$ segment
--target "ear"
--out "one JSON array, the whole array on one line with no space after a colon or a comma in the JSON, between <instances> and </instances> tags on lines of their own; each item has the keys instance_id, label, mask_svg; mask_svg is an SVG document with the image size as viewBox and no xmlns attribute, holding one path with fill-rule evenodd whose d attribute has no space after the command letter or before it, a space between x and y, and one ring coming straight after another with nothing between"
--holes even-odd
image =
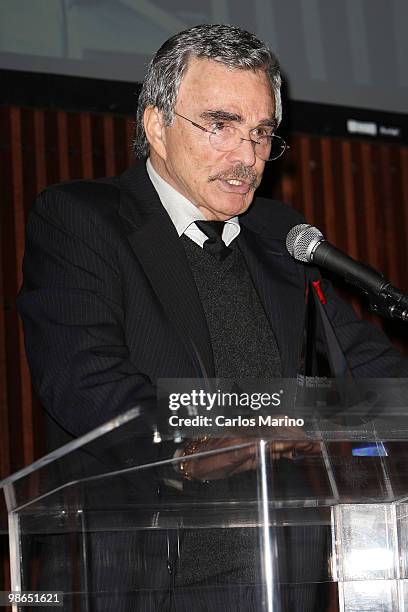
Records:
<instances>
[{"instance_id":1,"label":"ear","mask_svg":"<svg viewBox=\"0 0 408 612\"><path fill-rule=\"evenodd\" d=\"M162 112L157 109L157 107L147 106L144 112L144 126L147 139L151 147L159 157L165 160L167 159L167 155L164 120Z\"/></svg>"}]
</instances>

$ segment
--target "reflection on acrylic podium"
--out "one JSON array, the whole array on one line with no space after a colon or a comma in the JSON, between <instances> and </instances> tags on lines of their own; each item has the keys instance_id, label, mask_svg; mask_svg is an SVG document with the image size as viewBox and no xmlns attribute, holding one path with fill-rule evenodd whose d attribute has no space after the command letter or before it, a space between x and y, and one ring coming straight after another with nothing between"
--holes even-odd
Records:
<instances>
[{"instance_id":1,"label":"reflection on acrylic podium","mask_svg":"<svg viewBox=\"0 0 408 612\"><path fill-rule=\"evenodd\" d=\"M79 439L73 441L2 482L9 513L12 590L17 591L63 591L65 611L218 610L264 610L268 612L322 610L390 612L408 610L408 447L406 440L408 429L399 409L397 417L388 409L379 417L346 423L318 418L312 409L306 430L314 443L313 453L294 452L280 459L271 454L272 433L236 445L233 435L227 447L188 457L195 462L238 457L245 445L253 445L254 459L251 469L213 480L181 478L180 463L186 459L174 453L184 435L155 427L151 434L137 407Z\"/></svg>"}]
</instances>

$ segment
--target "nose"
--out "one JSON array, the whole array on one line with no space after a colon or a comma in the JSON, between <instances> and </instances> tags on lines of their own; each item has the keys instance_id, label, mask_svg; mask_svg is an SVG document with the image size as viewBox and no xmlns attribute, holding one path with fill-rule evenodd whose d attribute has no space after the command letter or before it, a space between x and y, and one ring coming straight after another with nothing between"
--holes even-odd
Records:
<instances>
[{"instance_id":1,"label":"nose","mask_svg":"<svg viewBox=\"0 0 408 612\"><path fill-rule=\"evenodd\" d=\"M235 163L240 162L244 165L250 167L255 165L256 159L255 150L255 146L256 142L250 139L244 138L241 137L241 142L239 146L230 153L231 158Z\"/></svg>"}]
</instances>

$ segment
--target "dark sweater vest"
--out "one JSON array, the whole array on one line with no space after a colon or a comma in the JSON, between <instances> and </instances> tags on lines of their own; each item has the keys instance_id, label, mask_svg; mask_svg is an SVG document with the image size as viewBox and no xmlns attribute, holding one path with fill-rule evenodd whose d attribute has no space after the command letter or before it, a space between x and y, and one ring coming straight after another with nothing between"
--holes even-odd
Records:
<instances>
[{"instance_id":1,"label":"dark sweater vest","mask_svg":"<svg viewBox=\"0 0 408 612\"><path fill-rule=\"evenodd\" d=\"M232 252L221 262L201 248L187 237L183 235L182 240L201 300L209 330L213 351L216 376L223 378L272 378L281 376L281 365L279 352L275 337L266 316L236 241L230 245Z\"/></svg>"},{"instance_id":2,"label":"dark sweater vest","mask_svg":"<svg viewBox=\"0 0 408 612\"><path fill-rule=\"evenodd\" d=\"M266 316L236 241L231 244L232 251L224 261L220 262L184 235L182 239L199 294L208 326L213 350L216 378L268 378L281 376L280 357L275 337ZM259 579L256 569L259 565L259 553L256 529L232 529L184 531L176 579L178 585L195 584L215 584L219 581L235 584L255 584ZM221 497L231 498L244 488L254 489L254 472L246 472L234 478L213 483ZM191 561L199 556L199 563Z\"/></svg>"}]
</instances>

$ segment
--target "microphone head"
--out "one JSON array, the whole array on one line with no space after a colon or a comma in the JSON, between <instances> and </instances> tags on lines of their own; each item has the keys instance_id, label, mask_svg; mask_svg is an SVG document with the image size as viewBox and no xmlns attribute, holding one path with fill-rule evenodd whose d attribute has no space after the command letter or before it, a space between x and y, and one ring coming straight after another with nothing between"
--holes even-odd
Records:
<instances>
[{"instance_id":1,"label":"microphone head","mask_svg":"<svg viewBox=\"0 0 408 612\"><path fill-rule=\"evenodd\" d=\"M290 255L299 261L306 262L311 262L313 258L313 251L318 244L325 239L319 229L308 224L300 224L295 226L288 232L286 240L286 246Z\"/></svg>"}]
</instances>

